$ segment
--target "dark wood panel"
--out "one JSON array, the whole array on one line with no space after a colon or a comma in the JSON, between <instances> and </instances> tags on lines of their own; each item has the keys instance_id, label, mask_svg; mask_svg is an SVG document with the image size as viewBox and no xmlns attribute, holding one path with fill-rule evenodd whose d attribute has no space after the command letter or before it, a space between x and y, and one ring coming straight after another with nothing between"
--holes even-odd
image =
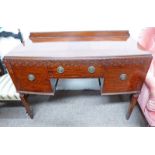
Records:
<instances>
[{"instance_id":1,"label":"dark wood panel","mask_svg":"<svg viewBox=\"0 0 155 155\"><path fill-rule=\"evenodd\" d=\"M30 33L30 34L29 38L34 42L43 42L60 41L124 41L128 39L130 35L128 31L82 31L84 32L80 31L71 31L69 32L34 32Z\"/></svg>"}]
</instances>

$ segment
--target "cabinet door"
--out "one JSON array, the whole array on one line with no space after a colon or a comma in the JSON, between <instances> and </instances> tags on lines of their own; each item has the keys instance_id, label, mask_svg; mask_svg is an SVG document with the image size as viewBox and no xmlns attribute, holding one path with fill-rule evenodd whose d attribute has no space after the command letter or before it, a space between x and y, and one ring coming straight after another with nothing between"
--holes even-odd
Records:
<instances>
[{"instance_id":1,"label":"cabinet door","mask_svg":"<svg viewBox=\"0 0 155 155\"><path fill-rule=\"evenodd\" d=\"M102 93L114 93L118 92L119 93L124 92L122 93L129 92L140 91L140 90L145 79L146 74L147 72L148 66L140 65L128 65L124 66L112 66L105 69L104 82L103 88L102 89Z\"/></svg>"},{"instance_id":2,"label":"cabinet door","mask_svg":"<svg viewBox=\"0 0 155 155\"><path fill-rule=\"evenodd\" d=\"M18 91L34 92L37 93L52 93L53 91L50 81L49 77L48 79L48 75L47 71L46 66L42 65L35 65L35 63L33 64L30 63L29 65L20 64L12 65L12 69L14 74L14 76L16 79L16 80L15 84ZM38 61L37 63L39 63Z\"/></svg>"}]
</instances>

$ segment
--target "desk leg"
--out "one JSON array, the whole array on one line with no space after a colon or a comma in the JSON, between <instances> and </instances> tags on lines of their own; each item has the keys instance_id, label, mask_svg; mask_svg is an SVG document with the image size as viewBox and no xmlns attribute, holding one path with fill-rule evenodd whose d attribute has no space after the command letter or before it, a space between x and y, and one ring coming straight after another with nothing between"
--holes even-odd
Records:
<instances>
[{"instance_id":1,"label":"desk leg","mask_svg":"<svg viewBox=\"0 0 155 155\"><path fill-rule=\"evenodd\" d=\"M135 106L138 102L137 101L139 94L133 94L131 98L130 103L128 109L128 111L126 115L126 116L127 121L130 117L133 110Z\"/></svg>"},{"instance_id":2,"label":"desk leg","mask_svg":"<svg viewBox=\"0 0 155 155\"><path fill-rule=\"evenodd\" d=\"M24 94L21 94L20 92L20 96L23 106L24 106L26 111L32 120L33 116L32 110L29 103L27 99L28 96Z\"/></svg>"}]
</instances>

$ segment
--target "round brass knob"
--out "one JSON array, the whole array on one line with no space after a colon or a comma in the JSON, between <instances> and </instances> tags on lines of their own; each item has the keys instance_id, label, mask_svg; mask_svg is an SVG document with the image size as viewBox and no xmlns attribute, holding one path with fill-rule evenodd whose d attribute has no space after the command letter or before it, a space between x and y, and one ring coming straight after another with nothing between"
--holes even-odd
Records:
<instances>
[{"instance_id":1,"label":"round brass knob","mask_svg":"<svg viewBox=\"0 0 155 155\"><path fill-rule=\"evenodd\" d=\"M61 74L62 73L64 72L64 68L61 66L60 65L57 69L57 72Z\"/></svg>"},{"instance_id":2,"label":"round brass knob","mask_svg":"<svg viewBox=\"0 0 155 155\"><path fill-rule=\"evenodd\" d=\"M95 67L93 66L89 66L88 68L88 72L92 74L93 73L95 72Z\"/></svg>"},{"instance_id":3,"label":"round brass knob","mask_svg":"<svg viewBox=\"0 0 155 155\"><path fill-rule=\"evenodd\" d=\"M29 82L30 81L34 81L35 79L35 78L34 74L29 74L28 77Z\"/></svg>"},{"instance_id":4,"label":"round brass knob","mask_svg":"<svg viewBox=\"0 0 155 155\"><path fill-rule=\"evenodd\" d=\"M120 76L120 80L124 81L125 80L127 79L127 74L121 74Z\"/></svg>"}]
</instances>

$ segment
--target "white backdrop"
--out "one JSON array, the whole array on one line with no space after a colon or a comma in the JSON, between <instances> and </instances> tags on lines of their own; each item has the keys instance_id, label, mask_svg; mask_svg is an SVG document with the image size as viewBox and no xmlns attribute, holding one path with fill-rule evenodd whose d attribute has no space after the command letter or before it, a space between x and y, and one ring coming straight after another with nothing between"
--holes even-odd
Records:
<instances>
[{"instance_id":1,"label":"white backdrop","mask_svg":"<svg viewBox=\"0 0 155 155\"><path fill-rule=\"evenodd\" d=\"M15 30L20 27L25 36L31 31L54 31L77 30L94 30L117 29L129 29L132 36L136 39L137 35L141 28L148 26L155 26L155 12L153 0L87 0L21 0L0 0L0 27L2 26L10 30ZM6 155L14 154L19 155L36 154L59 155L66 154L68 155L73 154L77 155L82 154L99 154L97 155L110 154L120 155L129 154L149 154L149 155L154 154L154 129L149 129L147 128L139 130L138 128L129 129L125 128L114 128L100 129L94 128L90 129L71 129L49 128L45 130L44 128L37 129L25 128L20 129L12 128L2 128L0 134L1 139L0 143L1 149L1 154ZM7 42L6 47L11 46Z\"/></svg>"},{"instance_id":2,"label":"white backdrop","mask_svg":"<svg viewBox=\"0 0 155 155\"><path fill-rule=\"evenodd\" d=\"M29 32L34 31L64 31L95 30L118 30L125 29L129 30L132 37L137 40L138 35L141 29L147 26L155 26L155 20L152 18L155 13L153 0L91 0L11 0L0 0L0 27L4 27L4 29L10 31L17 32L17 28L20 28L23 34L25 39L29 36ZM0 39L0 56L4 57L3 56L7 53L13 48L18 45L19 42L12 39Z\"/></svg>"},{"instance_id":3,"label":"white backdrop","mask_svg":"<svg viewBox=\"0 0 155 155\"><path fill-rule=\"evenodd\" d=\"M153 0L24 0L26 1L20 0L0 0L0 26L4 27L8 29L13 29L20 28L25 35L31 31L59 31L82 30L96 30L125 29L129 29L132 36L136 38L139 31L142 27L151 26L155 26L155 20L152 18L154 14L154 5Z\"/></svg>"}]
</instances>

